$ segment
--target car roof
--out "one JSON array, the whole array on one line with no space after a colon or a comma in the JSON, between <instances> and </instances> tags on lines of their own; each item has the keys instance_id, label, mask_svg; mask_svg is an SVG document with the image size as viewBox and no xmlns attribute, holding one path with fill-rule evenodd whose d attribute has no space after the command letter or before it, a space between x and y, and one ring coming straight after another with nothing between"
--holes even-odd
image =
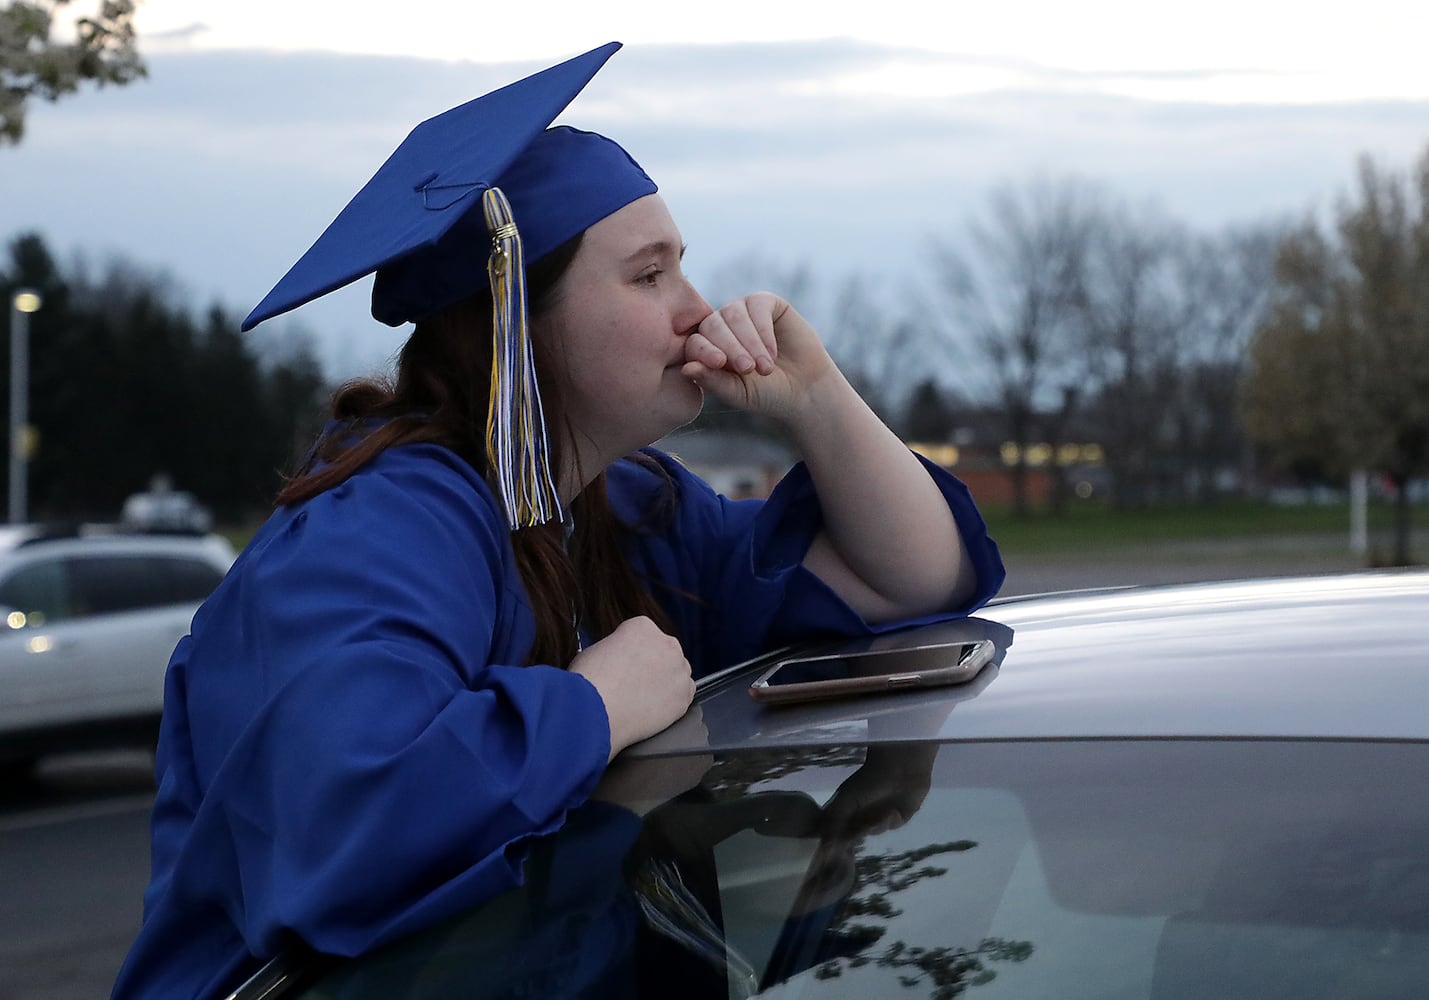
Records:
<instances>
[{"instance_id":1,"label":"car roof","mask_svg":"<svg viewBox=\"0 0 1429 1000\"><path fill-rule=\"evenodd\" d=\"M666 731L626 751L632 756L779 746L811 746L917 740L1133 739L1190 738L1429 740L1429 571L1418 570L1056 594L995 603L968 620L907 630L880 642L905 644L990 638L999 646L994 663L966 685L782 707L761 706L748 698L748 685L774 657L728 671L703 686L691 713Z\"/></svg>"},{"instance_id":2,"label":"car roof","mask_svg":"<svg viewBox=\"0 0 1429 1000\"><path fill-rule=\"evenodd\" d=\"M54 529L46 526L19 526L0 533L0 565L59 555L86 555L121 553L201 555L215 564L230 565L236 555L232 546L222 535L211 534L122 531L106 526L85 526L81 528Z\"/></svg>"}]
</instances>

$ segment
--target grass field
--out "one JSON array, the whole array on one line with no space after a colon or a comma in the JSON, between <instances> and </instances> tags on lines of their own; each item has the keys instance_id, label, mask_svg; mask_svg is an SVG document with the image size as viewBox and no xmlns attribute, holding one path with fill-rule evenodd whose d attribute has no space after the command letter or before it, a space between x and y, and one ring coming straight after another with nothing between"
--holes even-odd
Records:
<instances>
[{"instance_id":1,"label":"grass field","mask_svg":"<svg viewBox=\"0 0 1429 1000\"><path fill-rule=\"evenodd\" d=\"M1228 501L1212 507L1156 508L1139 511L1114 511L1100 504L1078 504L1061 517L1038 512L1021 519L992 505L982 509L1009 569L1003 592L1004 596L1089 587L1176 583L1353 571L1387 564L1392 549L1390 505L1374 502L1369 507L1370 553L1358 554L1349 549L1349 514L1347 504L1285 507L1248 501ZM1429 504L1414 511L1415 538L1412 555L1419 564L1429 562ZM253 525L225 532L239 549L248 541Z\"/></svg>"},{"instance_id":2,"label":"grass field","mask_svg":"<svg viewBox=\"0 0 1429 1000\"><path fill-rule=\"evenodd\" d=\"M1151 508L1138 511L1115 511L1103 505L1079 504L1060 517L1038 512L1019 519L1005 509L983 508L991 532L1006 552L1048 554L1071 551L1085 552L1144 547L1147 543L1244 540L1248 542L1276 537L1321 538L1332 545L1348 539L1350 515L1346 504L1285 507L1250 501L1229 501L1210 507ZM1371 503L1368 518L1372 544L1387 548L1392 512L1387 503ZM1421 505L1415 512L1415 525L1421 532L1429 526L1429 508Z\"/></svg>"}]
</instances>

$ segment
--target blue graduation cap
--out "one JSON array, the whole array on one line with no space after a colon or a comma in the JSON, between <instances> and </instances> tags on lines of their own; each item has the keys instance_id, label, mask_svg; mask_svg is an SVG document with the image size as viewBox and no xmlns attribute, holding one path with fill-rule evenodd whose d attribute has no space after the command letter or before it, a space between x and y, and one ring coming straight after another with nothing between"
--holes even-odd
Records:
<instances>
[{"instance_id":1,"label":"blue graduation cap","mask_svg":"<svg viewBox=\"0 0 1429 1000\"><path fill-rule=\"evenodd\" d=\"M656 192L656 185L621 147L604 136L567 127L548 127L621 46L614 41L421 122L242 324L243 331L375 272L372 315L390 326L423 319L490 287L494 308L495 361L488 429L488 460L513 529L550 520L559 512L526 326L525 261L536 260L637 198Z\"/></svg>"}]
</instances>

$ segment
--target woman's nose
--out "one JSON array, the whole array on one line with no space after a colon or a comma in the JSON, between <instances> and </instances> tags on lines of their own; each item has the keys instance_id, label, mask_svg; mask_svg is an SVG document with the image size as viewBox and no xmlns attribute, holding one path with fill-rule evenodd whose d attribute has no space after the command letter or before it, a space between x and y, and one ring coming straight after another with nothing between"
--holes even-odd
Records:
<instances>
[{"instance_id":1,"label":"woman's nose","mask_svg":"<svg viewBox=\"0 0 1429 1000\"><path fill-rule=\"evenodd\" d=\"M687 335L695 333L701 322L713 312L712 308L687 278L684 281L686 292L686 301L682 303L681 310L677 315L677 329Z\"/></svg>"}]
</instances>

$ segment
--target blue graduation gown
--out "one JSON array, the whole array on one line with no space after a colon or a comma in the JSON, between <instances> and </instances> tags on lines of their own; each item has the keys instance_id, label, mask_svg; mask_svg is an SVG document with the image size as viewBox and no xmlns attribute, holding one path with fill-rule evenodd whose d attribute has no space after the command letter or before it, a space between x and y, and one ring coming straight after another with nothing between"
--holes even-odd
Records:
<instances>
[{"instance_id":1,"label":"blue graduation gown","mask_svg":"<svg viewBox=\"0 0 1429 1000\"><path fill-rule=\"evenodd\" d=\"M524 663L535 632L499 504L481 477L449 450L431 444L391 448L340 486L271 516L200 611L170 661L157 763L159 787L152 820L152 868L144 924L114 988L114 998L220 996L296 938L327 954L355 955L459 912L518 883L527 845L558 827L599 781L610 751L605 706L589 681L564 669ZM670 614L698 676L803 634L876 632L800 563L821 522L809 475L796 466L767 501L730 501L667 457L651 451L673 481L676 502L668 526L640 538L632 558ZM992 596L1003 580L1003 565L965 488L948 473L929 465L958 520L980 580L975 600L944 618L969 613ZM663 477L626 460L609 469L611 506L626 520L636 522L667 487Z\"/></svg>"}]
</instances>

